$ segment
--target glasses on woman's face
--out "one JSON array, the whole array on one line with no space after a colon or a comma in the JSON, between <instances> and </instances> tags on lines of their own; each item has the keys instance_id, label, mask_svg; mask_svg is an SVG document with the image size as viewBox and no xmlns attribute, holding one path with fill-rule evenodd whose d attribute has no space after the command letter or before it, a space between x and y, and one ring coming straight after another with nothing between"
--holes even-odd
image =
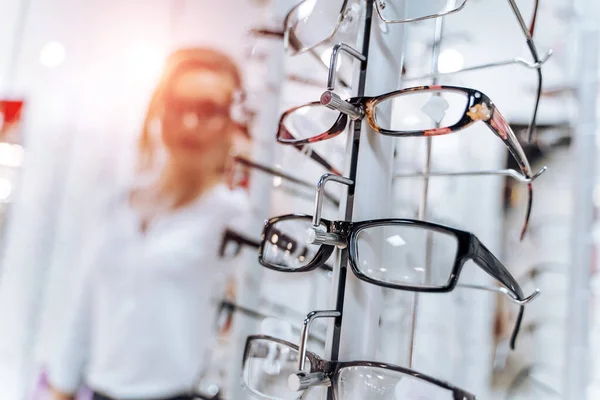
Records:
<instances>
[{"instance_id":1,"label":"glasses on woman's face","mask_svg":"<svg viewBox=\"0 0 600 400\"><path fill-rule=\"evenodd\" d=\"M254 335L247 338L243 361L242 383L253 394L266 399L281 399L288 400L305 398L311 387L300 383L299 375L308 374L315 378L312 385L332 385L335 400L377 400L413 399L474 400L475 396L447 383L409 369L385 363L363 361L341 362L324 360L313 353L307 351L305 364L309 370L297 373L299 353L298 346L280 339L263 335Z\"/></svg>"},{"instance_id":2,"label":"glasses on woman's face","mask_svg":"<svg viewBox=\"0 0 600 400\"><path fill-rule=\"evenodd\" d=\"M340 100L334 93L327 91L322 95L320 103L314 102L288 110L281 117L276 138L281 144L296 145L312 143L332 138L342 133L348 124L349 116L324 106L340 101L354 110L358 119L366 118L369 124L378 133L398 137L423 137L449 134L466 128L478 121L482 121L502 140L517 163L525 178L532 178L531 168L519 141L508 123L494 104L486 95L477 90L461 87L436 85L408 88L373 97L352 98L346 101ZM532 201L532 186L529 181L528 186L529 197L525 220L521 233L521 239L526 231L531 211ZM307 125L302 122L309 116L318 120L320 124ZM321 130L321 126L329 126L329 129Z\"/></svg>"},{"instance_id":3,"label":"glasses on woman's face","mask_svg":"<svg viewBox=\"0 0 600 400\"><path fill-rule=\"evenodd\" d=\"M176 99L170 98L167 103L163 117L164 122L172 127L179 127L179 129L186 131L208 130L213 131L224 129L227 124L230 120L230 105L219 104L209 100L196 101L183 99Z\"/></svg>"},{"instance_id":4,"label":"glasses on woman's face","mask_svg":"<svg viewBox=\"0 0 600 400\"><path fill-rule=\"evenodd\" d=\"M264 267L283 272L301 272L310 271L323 265L334 251L336 246L329 244L310 245L310 251L300 264L297 258L292 259L280 256L286 251L287 241L279 242L279 238L284 235L297 241L305 240L313 243L320 233L336 237L337 246L348 248L351 269L358 278L372 284L392 289L422 292L447 292L455 289L465 261L471 260L489 275L501 284L500 291L521 307L511 339L511 347L514 348L524 310L524 305L538 295L537 291L526 299L519 284L499 260L471 233L433 223L409 219L386 219L357 222L329 221L321 219L319 228L313 228L312 216L291 214L272 218L265 223L259 253L259 261Z\"/></svg>"}]
</instances>

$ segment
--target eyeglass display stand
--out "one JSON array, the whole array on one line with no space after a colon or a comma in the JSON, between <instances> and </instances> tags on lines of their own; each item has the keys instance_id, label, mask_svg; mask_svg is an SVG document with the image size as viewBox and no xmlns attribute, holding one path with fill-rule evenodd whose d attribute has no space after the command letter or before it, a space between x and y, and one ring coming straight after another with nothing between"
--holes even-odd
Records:
<instances>
[{"instance_id":1,"label":"eyeglass display stand","mask_svg":"<svg viewBox=\"0 0 600 400\"><path fill-rule=\"evenodd\" d=\"M259 144L252 147L252 159L257 160L266 165L273 165L276 144L273 138L277 128L279 106L281 99L281 87L284 81L284 50L282 41L266 39L268 57L261 61L264 65L261 71L269 71L262 76L247 77L261 81L256 98L260 99L255 121L251 128L254 142ZM270 217L271 205L271 191L273 187L272 176L253 169L250 178L249 194L251 214L245 222L244 231L251 237L260 237L262 229L262 222ZM257 268L256 251L244 248L236 266L236 301L251 309L258 309L260 304L261 280L264 273L264 268ZM246 337L254 332L256 321L249 317L239 315L233 320L232 337L231 369L228 374L227 397L233 399L246 399L249 395L240 384L241 363L237 361L242 359ZM267 23L280 18L290 6L289 1L271 1L271 7L264 6L263 10L270 10L270 15L263 16ZM258 85L248 85L254 87Z\"/></svg>"},{"instance_id":2,"label":"eyeglass display stand","mask_svg":"<svg viewBox=\"0 0 600 400\"><path fill-rule=\"evenodd\" d=\"M378 134L371 129L367 121L352 123L348 137L344 176L349 178L356 184L349 188L347 198L340 208L340 220L360 220L390 216L393 154L394 146L393 138ZM336 295L334 309L343 313L343 319L339 316L329 328L326 355L331 360L374 359L378 343L376 336L382 301L381 296L381 288L358 280L352 273L347 273L348 252L344 248L338 256L339 268L335 268L334 282L336 286L333 291ZM353 86L354 90L353 97L384 92L391 87L397 87L401 73L402 61L403 25L385 25L373 13L373 2L367 1L363 33L358 39L359 48L367 59L366 63L356 63ZM333 399L332 389L328 390L328 399Z\"/></svg>"},{"instance_id":3,"label":"eyeglass display stand","mask_svg":"<svg viewBox=\"0 0 600 400\"><path fill-rule=\"evenodd\" d=\"M598 82L599 32L597 26L587 27L584 23L579 38L579 67L577 72L578 88L577 94L578 117L573 140L574 146L573 171L589 171L585 173L579 173L573 181L573 207L574 213L572 233L572 265L570 269L567 335L567 349L565 370L566 382L564 393L566 399L598 398L600 375L598 364L599 354L589 354L590 327L589 320L590 302L593 298L590 294L591 271L594 266L594 242L591 236L594 229L595 222L594 189L597 184L597 148L596 137L598 129L597 117L598 91ZM586 393L591 382L591 393Z\"/></svg>"}]
</instances>

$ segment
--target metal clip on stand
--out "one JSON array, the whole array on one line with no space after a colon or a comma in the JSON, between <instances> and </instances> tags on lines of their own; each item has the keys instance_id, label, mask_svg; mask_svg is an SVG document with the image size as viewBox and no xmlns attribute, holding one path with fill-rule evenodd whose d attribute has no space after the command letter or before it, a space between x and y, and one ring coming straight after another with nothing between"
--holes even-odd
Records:
<instances>
[{"instance_id":1,"label":"metal clip on stand","mask_svg":"<svg viewBox=\"0 0 600 400\"><path fill-rule=\"evenodd\" d=\"M288 386L291 391L296 391L305 390L313 386L330 385L330 381L326 374L319 372L312 373L304 371L306 358L306 348L311 324L315 319L322 318L336 318L341 316L341 312L334 310L326 310L322 311L314 311L308 314L304 320L298 352L298 373L290 374L288 378Z\"/></svg>"},{"instance_id":2,"label":"metal clip on stand","mask_svg":"<svg viewBox=\"0 0 600 400\"><path fill-rule=\"evenodd\" d=\"M342 99L334 92L335 86L337 67L340 52L345 52L360 61L362 65L366 63L366 57L356 50L345 44L341 43L334 46L331 56L327 85L327 90L322 95L320 99L321 104L331 109L336 110L349 116L353 120L361 119L364 115L364 110L359 106L354 105Z\"/></svg>"},{"instance_id":3,"label":"metal clip on stand","mask_svg":"<svg viewBox=\"0 0 600 400\"><path fill-rule=\"evenodd\" d=\"M342 240L337 234L326 232L320 226L321 219L322 205L325 192L325 184L330 181L332 181L344 184L350 187L354 184L352 180L333 174L328 173L323 175L319 180L316 188L315 203L312 222L313 226L307 230L305 239L308 244L323 244L334 245L341 249L346 247L345 241Z\"/></svg>"}]
</instances>

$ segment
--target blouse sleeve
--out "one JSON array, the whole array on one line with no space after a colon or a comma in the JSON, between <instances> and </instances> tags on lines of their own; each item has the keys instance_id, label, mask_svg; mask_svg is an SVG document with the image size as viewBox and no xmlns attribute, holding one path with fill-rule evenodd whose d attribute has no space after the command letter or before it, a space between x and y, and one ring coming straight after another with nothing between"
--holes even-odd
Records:
<instances>
[{"instance_id":1,"label":"blouse sleeve","mask_svg":"<svg viewBox=\"0 0 600 400\"><path fill-rule=\"evenodd\" d=\"M91 246L85 246L81 260L74 275L67 297L67 301L59 318L54 341L50 354L48 369L49 381L52 387L62 392L74 394L82 383L84 370L89 351L89 346L91 303L93 290L91 268L93 259Z\"/></svg>"}]
</instances>

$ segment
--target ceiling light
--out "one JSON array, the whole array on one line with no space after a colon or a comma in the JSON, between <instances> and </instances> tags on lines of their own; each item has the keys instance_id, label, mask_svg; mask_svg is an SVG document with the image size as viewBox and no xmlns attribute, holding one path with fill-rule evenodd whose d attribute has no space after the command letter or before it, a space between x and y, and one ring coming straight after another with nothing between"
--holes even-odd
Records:
<instances>
[{"instance_id":1,"label":"ceiling light","mask_svg":"<svg viewBox=\"0 0 600 400\"><path fill-rule=\"evenodd\" d=\"M441 73L448 73L455 72L463 68L464 64L464 58L462 54L458 51L454 49L447 49L442 52L439 56L438 61L438 71Z\"/></svg>"},{"instance_id":2,"label":"ceiling light","mask_svg":"<svg viewBox=\"0 0 600 400\"><path fill-rule=\"evenodd\" d=\"M63 63L66 57L66 50L64 46L61 42L56 41L52 41L47 43L40 52L40 60L41 64L48 68L53 68L57 67Z\"/></svg>"},{"instance_id":3,"label":"ceiling light","mask_svg":"<svg viewBox=\"0 0 600 400\"><path fill-rule=\"evenodd\" d=\"M401 236L396 234L387 238L386 241L392 245L392 246L397 247L405 245L406 243L402 238Z\"/></svg>"},{"instance_id":4,"label":"ceiling light","mask_svg":"<svg viewBox=\"0 0 600 400\"><path fill-rule=\"evenodd\" d=\"M409 115L402 120L403 124L409 125L410 126L414 126L418 124L419 124L420 120L417 116L410 114L412 115Z\"/></svg>"}]
</instances>

